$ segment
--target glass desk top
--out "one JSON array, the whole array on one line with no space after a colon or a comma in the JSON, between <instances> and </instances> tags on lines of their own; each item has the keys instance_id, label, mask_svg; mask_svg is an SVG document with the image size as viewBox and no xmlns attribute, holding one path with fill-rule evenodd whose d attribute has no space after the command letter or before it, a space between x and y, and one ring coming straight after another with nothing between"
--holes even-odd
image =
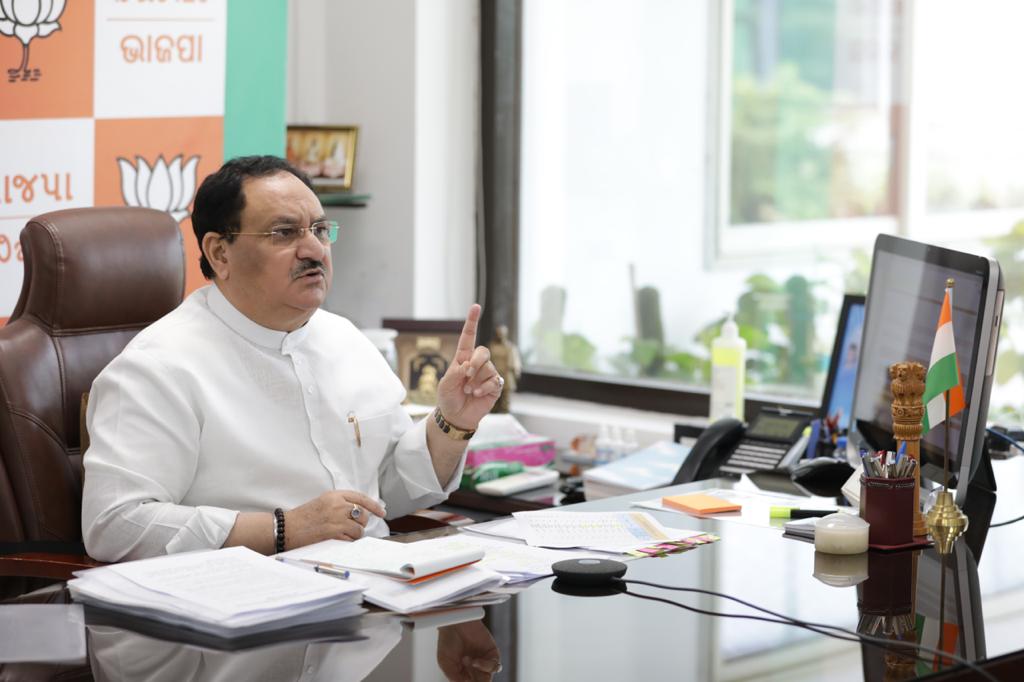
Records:
<instances>
[{"instance_id":1,"label":"glass desk top","mask_svg":"<svg viewBox=\"0 0 1024 682\"><path fill-rule=\"evenodd\" d=\"M0 679L47 679L45 671L102 679L432 680L441 679L556 680L682 679L687 680L866 680L915 679L950 666L929 653L916 660L904 643L919 641L973 660L992 659L1024 649L1024 571L1017 560L1017 546L1024 541L1024 523L992 529L979 559L963 542L945 559L933 549L842 558L817 555L811 543L782 537L780 529L652 511L664 525L712 533L722 540L681 554L628 562L627 579L721 592L799 619L824 623L894 639L886 648L833 639L794 626L699 614L636 595L656 596L708 611L749 615L755 613L736 603L705 595L628 584L628 594L582 596L555 592L551 577L496 597L500 602L411 617L376 612L339 624L245 643L243 650L226 651L223 643L200 641L182 630L156 630L86 610L82 624L87 652L61 666L45 667L45 655L36 654L36 662L0 663ZM661 493L649 492L567 507L578 510L615 510ZM1015 495L995 509L997 521L1024 513L1024 498ZM31 625L14 607L0 608L0 618ZM673 493L723 485L719 481L667 488ZM38 599L66 602L66 591L56 590ZM0 643L0 661L16 657ZM479 664L465 671L460 667L466 656ZM492 676L489 663L500 659L501 671ZM1022 461L1012 463L1014 477L1024 470Z\"/></svg>"}]
</instances>

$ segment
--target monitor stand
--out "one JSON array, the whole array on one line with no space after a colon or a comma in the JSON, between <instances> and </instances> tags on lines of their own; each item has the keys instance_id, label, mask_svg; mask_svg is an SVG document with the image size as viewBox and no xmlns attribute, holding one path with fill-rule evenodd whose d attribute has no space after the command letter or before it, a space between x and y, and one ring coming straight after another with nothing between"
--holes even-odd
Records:
<instances>
[{"instance_id":1,"label":"monitor stand","mask_svg":"<svg viewBox=\"0 0 1024 682\"><path fill-rule=\"evenodd\" d=\"M968 527L964 534L964 540L973 554L976 560L980 562L981 553L986 540L996 501L996 482L987 443L982 446L981 460L967 488L962 510L969 520Z\"/></svg>"}]
</instances>

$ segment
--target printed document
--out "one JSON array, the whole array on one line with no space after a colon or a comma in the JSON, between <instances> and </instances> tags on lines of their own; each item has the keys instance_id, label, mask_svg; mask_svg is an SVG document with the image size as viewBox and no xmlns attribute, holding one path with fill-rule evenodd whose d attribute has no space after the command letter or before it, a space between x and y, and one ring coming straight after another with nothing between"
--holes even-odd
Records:
<instances>
[{"instance_id":1,"label":"printed document","mask_svg":"<svg viewBox=\"0 0 1024 682\"><path fill-rule=\"evenodd\" d=\"M664 527L648 513L635 511L623 512L572 512L530 511L513 514L524 534L527 544L541 547L564 548L578 547L605 552L619 553L664 542L683 539L701 533L697 531Z\"/></svg>"}]
</instances>

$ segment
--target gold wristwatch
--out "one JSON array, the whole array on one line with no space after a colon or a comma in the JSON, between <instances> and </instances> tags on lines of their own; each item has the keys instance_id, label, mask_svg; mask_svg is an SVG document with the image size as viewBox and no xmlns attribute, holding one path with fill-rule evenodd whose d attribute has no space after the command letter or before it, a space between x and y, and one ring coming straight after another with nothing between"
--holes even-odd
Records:
<instances>
[{"instance_id":1,"label":"gold wristwatch","mask_svg":"<svg viewBox=\"0 0 1024 682\"><path fill-rule=\"evenodd\" d=\"M434 407L433 416L435 422L443 433L453 440L462 441L469 441L477 430L467 430L458 428L447 421L442 414L439 407Z\"/></svg>"}]
</instances>

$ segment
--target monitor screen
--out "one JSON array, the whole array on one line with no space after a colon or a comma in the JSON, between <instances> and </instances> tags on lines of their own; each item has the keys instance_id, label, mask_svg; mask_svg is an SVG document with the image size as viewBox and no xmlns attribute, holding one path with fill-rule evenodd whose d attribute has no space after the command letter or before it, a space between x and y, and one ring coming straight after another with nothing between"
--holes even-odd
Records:
<instances>
[{"instance_id":1,"label":"monitor screen","mask_svg":"<svg viewBox=\"0 0 1024 682\"><path fill-rule=\"evenodd\" d=\"M838 325L823 397L821 416L825 418L836 418L838 433L845 433L849 429L862 339L865 305L865 296L847 294L844 298Z\"/></svg>"},{"instance_id":2,"label":"monitor screen","mask_svg":"<svg viewBox=\"0 0 1024 682\"><path fill-rule=\"evenodd\" d=\"M882 234L876 241L868 294L852 415L854 443L882 449L893 448L889 365L910 360L928 367L947 278L955 279L952 316L956 348L966 405L964 410L950 420L950 473L969 478L978 464L972 455L982 446L1002 303L1002 282L998 264L990 259L923 244ZM921 442L922 468L929 464L942 470L944 433L942 427L930 429ZM936 482L936 475L923 468L921 473Z\"/></svg>"}]
</instances>

